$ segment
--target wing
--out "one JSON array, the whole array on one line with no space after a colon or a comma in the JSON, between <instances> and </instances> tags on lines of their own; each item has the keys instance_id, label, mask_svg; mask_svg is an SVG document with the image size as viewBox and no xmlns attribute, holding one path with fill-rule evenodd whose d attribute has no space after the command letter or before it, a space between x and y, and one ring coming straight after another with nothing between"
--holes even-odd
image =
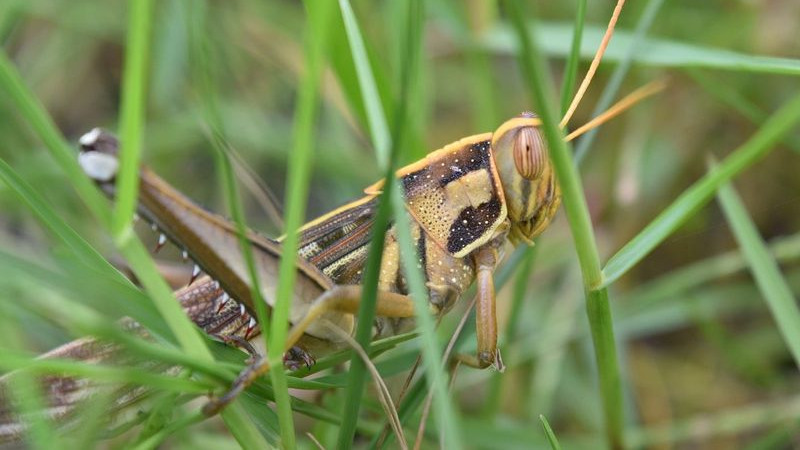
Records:
<instances>
[{"instance_id":1,"label":"wing","mask_svg":"<svg viewBox=\"0 0 800 450\"><path fill-rule=\"evenodd\" d=\"M376 196L367 196L345 205L305 225L301 230L301 237L299 255L318 268L337 284L360 284L362 269L366 260L368 246L371 236L371 229L377 207Z\"/></svg>"},{"instance_id":2,"label":"wing","mask_svg":"<svg viewBox=\"0 0 800 450\"><path fill-rule=\"evenodd\" d=\"M490 151L491 143L491 132L461 139L429 154L425 159L400 169L397 174L401 181L405 192L407 208L412 216L436 243L454 257L463 257L492 238L496 229L505 221L507 213L505 201L496 166ZM373 195L381 190L382 181L368 188L366 192Z\"/></svg>"}]
</instances>

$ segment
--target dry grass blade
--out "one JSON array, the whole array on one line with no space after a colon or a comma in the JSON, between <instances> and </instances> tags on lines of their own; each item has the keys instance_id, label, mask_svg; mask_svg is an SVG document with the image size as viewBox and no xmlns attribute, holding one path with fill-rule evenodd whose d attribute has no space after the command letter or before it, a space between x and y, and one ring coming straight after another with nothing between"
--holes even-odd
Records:
<instances>
[{"instance_id":1,"label":"dry grass blade","mask_svg":"<svg viewBox=\"0 0 800 450\"><path fill-rule=\"evenodd\" d=\"M406 441L398 414L390 393L385 383L377 369L366 352L361 345L353 339L351 335L345 332L335 325L328 323L328 328L338 335L344 341L356 352L363 361L378 389L379 400L398 439L400 447L404 450L408 450L408 445Z\"/></svg>"},{"instance_id":2,"label":"dry grass blade","mask_svg":"<svg viewBox=\"0 0 800 450\"><path fill-rule=\"evenodd\" d=\"M280 203L270 189L263 181L249 166L242 156L231 146L225 147L226 152L231 158L235 172L238 176L238 179L252 195L261 208L267 215L274 226L280 229L284 229L283 214Z\"/></svg>"},{"instance_id":3,"label":"dry grass blade","mask_svg":"<svg viewBox=\"0 0 800 450\"><path fill-rule=\"evenodd\" d=\"M465 326L471 311L474 309L477 302L477 297L476 295L467 307L450 339L443 355L443 363L448 365L453 350L458 339ZM416 437L415 446L415 450L420 447L424 433L425 427L432 403L433 397L433 393L431 390L426 396L424 405ZM452 389L455 376L458 366L457 362L451 369L452 372L449 387Z\"/></svg>"},{"instance_id":4,"label":"dry grass blade","mask_svg":"<svg viewBox=\"0 0 800 450\"><path fill-rule=\"evenodd\" d=\"M325 450L325 448L313 434L307 431L306 435L318 449L323 450Z\"/></svg>"}]
</instances>

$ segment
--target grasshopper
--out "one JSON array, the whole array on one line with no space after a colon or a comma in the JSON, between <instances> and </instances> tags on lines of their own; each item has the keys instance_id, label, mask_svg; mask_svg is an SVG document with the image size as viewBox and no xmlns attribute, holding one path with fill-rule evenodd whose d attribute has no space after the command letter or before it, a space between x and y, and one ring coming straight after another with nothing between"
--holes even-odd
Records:
<instances>
[{"instance_id":1,"label":"grasshopper","mask_svg":"<svg viewBox=\"0 0 800 450\"><path fill-rule=\"evenodd\" d=\"M461 139L398 171L414 221L412 232L429 291L431 313L445 314L473 280L478 282L478 355L461 359L474 367L503 366L497 348L493 271L501 257L504 240L528 242L546 228L560 204L559 190L538 127L540 121L529 113L505 122L495 133L485 133ZM222 217L205 211L144 166L140 171L139 212L160 232L157 249L170 237L196 262L188 285L175 293L190 319L208 334L258 354L248 341L258 335L250 284L234 225ZM315 358L345 348L348 344L332 326L351 335L361 293L360 283L381 183L366 188L364 197L310 222L302 228L290 317L293 327L287 340L285 363L289 368L312 363ZM373 338L395 335L413 328L414 305L407 294L394 225L386 233ZM108 195L113 195L117 163L118 142L114 136L97 128L81 137L79 163ZM281 243L249 230L247 235L267 303L274 301ZM50 416L63 419L91 390L85 381L66 377L52 377L48 382ZM56 358L70 358L96 362L109 361L116 347L89 338L71 342L42 356ZM237 379L230 393L205 405L205 413L214 414L268 368L264 358L260 358ZM0 424L0 437L19 438L25 428L6 411L0 411L6 425ZM128 320L122 325L132 331L141 331L135 322ZM137 395L125 395L126 405ZM209 275L200 276L201 269Z\"/></svg>"},{"instance_id":2,"label":"grasshopper","mask_svg":"<svg viewBox=\"0 0 800 450\"><path fill-rule=\"evenodd\" d=\"M504 241L528 242L544 230L560 204L559 190L544 142L537 129L540 120L528 113L505 122L496 132L470 136L450 144L398 172L414 222L412 233L427 283L432 314L445 314L464 290L476 281L478 285L478 355L462 358L464 362L478 367L503 366L497 348L494 286L491 274L501 258ZM345 347L345 343L330 326L351 334L362 291L360 281L381 182L366 188L364 197L313 221L301 229L301 243L297 265L299 277L294 289L290 316L293 327L287 341L290 365ZM140 213L151 220L161 232L181 245L222 290L221 299L234 298L250 313L254 310L249 281L232 224L196 206L145 167L140 172ZM414 306L407 294L405 279L401 269L394 225L386 233L379 285L375 338L393 335L413 327ZM115 160L116 141L109 135L96 130L82 137L81 165L107 192L112 193L114 174ZM274 300L279 243L250 232L246 235L253 248L256 267L265 285L263 295L268 303ZM244 372L231 393L205 409L213 413L268 367L262 358L249 370Z\"/></svg>"},{"instance_id":3,"label":"grasshopper","mask_svg":"<svg viewBox=\"0 0 800 450\"><path fill-rule=\"evenodd\" d=\"M425 270L432 314L444 314L475 279L479 285L479 349L476 357L462 359L473 366L502 365L497 348L492 272L500 259L505 239L528 242L545 228L554 215L560 200L558 187L541 137L536 129L540 121L529 113L508 121L496 132L470 136L448 145L398 172L403 184L411 214L416 219L412 230L421 265ZM144 166L140 171L139 213L160 232L157 249L170 237L196 262L189 285L175 292L189 318L205 332L256 353L248 342L259 333L254 317L249 278L242 258L235 226L222 217L205 211ZM381 183L366 188L364 197L310 222L302 228L290 317L293 327L287 341L285 364L290 367L313 363L313 359L348 346L333 326L350 335L354 330L354 317L361 295L360 283ZM401 270L394 225L387 231L379 285L375 338L394 335L413 328L414 305L407 294L404 276ZM110 196L114 193L118 145L116 137L97 128L81 137L79 162L87 174ZM247 234L267 302L274 301L281 244L249 230ZM65 417L87 393L86 383L65 376L48 379L51 410L53 418ZM43 357L65 357L96 362L107 361L114 353L114 347L89 338L66 344L48 353ZM227 395L206 405L205 412L214 414L268 367L263 358L247 369ZM17 421L9 420L0 436L16 438L25 430ZM131 330L139 330L134 321L123 324ZM503 186L513 186L513 191L503 192ZM499 165L491 149L502 158ZM9 411L0 411L0 416L10 417ZM201 269L209 275L200 276Z\"/></svg>"},{"instance_id":4,"label":"grasshopper","mask_svg":"<svg viewBox=\"0 0 800 450\"><path fill-rule=\"evenodd\" d=\"M498 349L493 272L502 258L506 242L530 244L549 225L560 205L560 190L540 128L541 122L534 114L524 113L503 123L497 130L460 139L397 171L406 199L406 210L412 218L412 235L428 291L430 312L436 315L445 314L473 281L477 287L477 354L458 358L471 366L504 368ZM296 263L298 274L291 300L290 320L292 325L287 341L285 363L291 367L312 363L315 358L348 346L341 333L352 334L362 290L360 283L382 181L366 188L364 196L305 225L301 230L301 241ZM259 333L253 312L256 307L234 224L197 206L146 167L140 170L139 211L160 231L159 248L169 237L196 262L190 285L175 293L190 318L206 332L255 352L247 342ZM400 264L395 225L390 226L385 236L374 327L374 339L396 334L413 328L414 308ZM79 139L82 150L79 160L85 172L112 196L118 163L116 138L96 128ZM252 249L258 276L263 283L261 295L270 305L274 302L281 243L249 230L245 235ZM261 356L241 374L229 392L205 405L206 414L215 414L270 367ZM86 339L57 349L46 356L85 358L99 343ZM651 87L635 92L588 125L597 126L658 89ZM607 42L606 38L561 125L566 124L588 83ZM72 406L73 386L50 404ZM571 139L587 130L584 126L566 138ZM607 33L613 32L617 10Z\"/></svg>"}]
</instances>

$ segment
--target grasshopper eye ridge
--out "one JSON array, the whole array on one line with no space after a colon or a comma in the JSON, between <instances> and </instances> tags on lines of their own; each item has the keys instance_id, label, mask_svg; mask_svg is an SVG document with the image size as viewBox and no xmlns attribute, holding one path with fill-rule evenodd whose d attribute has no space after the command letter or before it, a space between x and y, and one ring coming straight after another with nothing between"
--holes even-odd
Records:
<instances>
[{"instance_id":1,"label":"grasshopper eye ridge","mask_svg":"<svg viewBox=\"0 0 800 450\"><path fill-rule=\"evenodd\" d=\"M523 127L518 132L513 141L513 157L516 168L520 175L529 180L537 179L542 173L547 163L547 147L538 129L534 127Z\"/></svg>"}]
</instances>

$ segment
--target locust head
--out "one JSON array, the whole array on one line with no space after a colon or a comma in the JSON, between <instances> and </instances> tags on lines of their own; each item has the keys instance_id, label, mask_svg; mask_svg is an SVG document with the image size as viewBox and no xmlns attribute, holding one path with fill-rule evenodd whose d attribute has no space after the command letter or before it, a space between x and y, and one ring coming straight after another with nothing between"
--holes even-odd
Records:
<instances>
[{"instance_id":1,"label":"locust head","mask_svg":"<svg viewBox=\"0 0 800 450\"><path fill-rule=\"evenodd\" d=\"M546 228L560 205L560 192L545 140L540 129L541 121L533 113L525 113L504 123L492 135L492 153L496 163L504 194L511 226L509 237L514 243L523 242L529 243Z\"/></svg>"}]
</instances>

